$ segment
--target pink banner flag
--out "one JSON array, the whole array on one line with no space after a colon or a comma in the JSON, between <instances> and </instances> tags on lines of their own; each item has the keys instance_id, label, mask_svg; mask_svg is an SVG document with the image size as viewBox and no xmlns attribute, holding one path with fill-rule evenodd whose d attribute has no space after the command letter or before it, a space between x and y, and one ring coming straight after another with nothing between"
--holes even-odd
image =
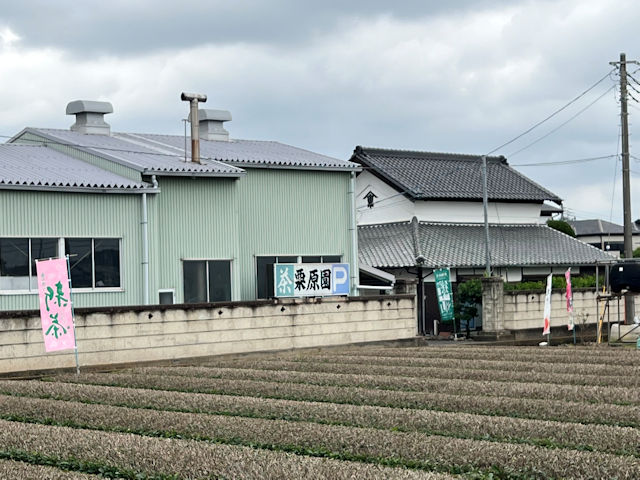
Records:
<instances>
[{"instance_id":1,"label":"pink banner flag","mask_svg":"<svg viewBox=\"0 0 640 480\"><path fill-rule=\"evenodd\" d=\"M544 324L543 335L550 335L550 327L551 305L552 279L552 275L550 274L547 278L546 293L545 297L544 312Z\"/></svg>"},{"instance_id":2,"label":"pink banner flag","mask_svg":"<svg viewBox=\"0 0 640 480\"><path fill-rule=\"evenodd\" d=\"M571 269L569 268L565 273L566 285L566 289L567 311L569 314L568 330L570 331L574 329L573 310L572 285L571 284Z\"/></svg>"},{"instance_id":3,"label":"pink banner flag","mask_svg":"<svg viewBox=\"0 0 640 480\"><path fill-rule=\"evenodd\" d=\"M70 349L75 349L75 334L71 302L67 262L66 258L60 258L36 262L41 320L46 352Z\"/></svg>"}]
</instances>

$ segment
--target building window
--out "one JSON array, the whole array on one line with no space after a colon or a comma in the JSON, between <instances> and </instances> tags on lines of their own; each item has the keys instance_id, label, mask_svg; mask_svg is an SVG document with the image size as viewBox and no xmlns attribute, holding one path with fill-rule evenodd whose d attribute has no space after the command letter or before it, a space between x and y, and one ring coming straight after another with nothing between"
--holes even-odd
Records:
<instances>
[{"instance_id":1,"label":"building window","mask_svg":"<svg viewBox=\"0 0 640 480\"><path fill-rule=\"evenodd\" d=\"M71 279L73 288L117 288L121 287L120 268L120 240L112 238L66 238L65 243L65 252L70 258Z\"/></svg>"},{"instance_id":2,"label":"building window","mask_svg":"<svg viewBox=\"0 0 640 480\"><path fill-rule=\"evenodd\" d=\"M184 303L202 303L222 301L231 301L231 261L227 260L183 260L183 267L184 293Z\"/></svg>"},{"instance_id":3,"label":"building window","mask_svg":"<svg viewBox=\"0 0 640 480\"><path fill-rule=\"evenodd\" d=\"M285 256L258 256L256 259L256 282L257 284L256 299L266 299L274 296L274 278L273 267L275 263L341 263L341 256L337 255L322 255L310 256L289 255Z\"/></svg>"},{"instance_id":4,"label":"building window","mask_svg":"<svg viewBox=\"0 0 640 480\"><path fill-rule=\"evenodd\" d=\"M158 291L159 297L159 304L162 305L167 305L174 304L175 302L175 293L174 289L162 289Z\"/></svg>"},{"instance_id":5,"label":"building window","mask_svg":"<svg viewBox=\"0 0 640 480\"><path fill-rule=\"evenodd\" d=\"M0 238L0 291L37 291L37 282L35 260L58 257L58 238Z\"/></svg>"}]
</instances>

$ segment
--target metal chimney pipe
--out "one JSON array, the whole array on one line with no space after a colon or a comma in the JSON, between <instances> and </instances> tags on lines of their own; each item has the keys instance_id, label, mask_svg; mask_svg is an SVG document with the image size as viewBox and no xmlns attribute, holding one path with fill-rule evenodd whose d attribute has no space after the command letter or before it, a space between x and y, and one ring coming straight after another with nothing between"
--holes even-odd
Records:
<instances>
[{"instance_id":1,"label":"metal chimney pipe","mask_svg":"<svg viewBox=\"0 0 640 480\"><path fill-rule=\"evenodd\" d=\"M190 113L191 135L192 162L196 163L200 163L199 127L198 112L198 103L200 102L205 103L207 100L207 96L203 94L200 94L181 92L181 101L190 101Z\"/></svg>"}]
</instances>

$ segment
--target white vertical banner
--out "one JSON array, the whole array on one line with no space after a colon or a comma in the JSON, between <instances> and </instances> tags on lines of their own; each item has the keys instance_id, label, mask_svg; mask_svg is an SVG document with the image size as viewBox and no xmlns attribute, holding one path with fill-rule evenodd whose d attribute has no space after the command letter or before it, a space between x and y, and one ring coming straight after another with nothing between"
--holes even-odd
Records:
<instances>
[{"instance_id":1,"label":"white vertical banner","mask_svg":"<svg viewBox=\"0 0 640 480\"><path fill-rule=\"evenodd\" d=\"M545 297L544 314L544 326L543 335L550 335L550 327L551 305L552 278L552 274L549 274L547 278L546 293Z\"/></svg>"}]
</instances>

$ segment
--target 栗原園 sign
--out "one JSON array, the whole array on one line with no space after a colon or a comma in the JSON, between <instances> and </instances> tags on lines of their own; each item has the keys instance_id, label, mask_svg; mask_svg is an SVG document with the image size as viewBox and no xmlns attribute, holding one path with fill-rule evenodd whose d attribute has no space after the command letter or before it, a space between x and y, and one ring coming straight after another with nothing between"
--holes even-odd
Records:
<instances>
[{"instance_id":1,"label":"\u6817\u539f\u5712 sign","mask_svg":"<svg viewBox=\"0 0 640 480\"><path fill-rule=\"evenodd\" d=\"M337 296L349 294L349 264L344 263L336 264L322 264L305 263L301 264L274 264L274 296L279 297Z\"/></svg>"}]
</instances>

